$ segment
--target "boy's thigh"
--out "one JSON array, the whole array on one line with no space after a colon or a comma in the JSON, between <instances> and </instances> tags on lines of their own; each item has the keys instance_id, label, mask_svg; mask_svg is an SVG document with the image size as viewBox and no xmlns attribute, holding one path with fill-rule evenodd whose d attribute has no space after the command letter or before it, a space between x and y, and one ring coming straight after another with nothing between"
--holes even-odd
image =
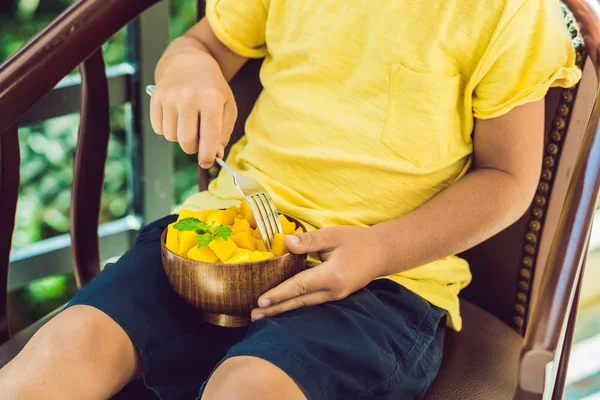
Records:
<instances>
[{"instance_id":1,"label":"boy's thigh","mask_svg":"<svg viewBox=\"0 0 600 400\"><path fill-rule=\"evenodd\" d=\"M290 311L278 317L257 321L251 325L245 338L230 349L225 358L243 355L255 356L267 360L280 368L294 380L310 400L317 399L355 399L366 398L389 399L415 399L421 396L437 373L441 362L443 336L445 327L445 312L422 299L394 282L383 279L372 283L364 289L341 301Z\"/></svg>"},{"instance_id":2,"label":"boy's thigh","mask_svg":"<svg viewBox=\"0 0 600 400\"><path fill-rule=\"evenodd\" d=\"M74 305L86 305L94 307L108 315L126 332L140 354L145 383L163 399L194 397L201 383L227 351L227 346L243 337L244 331L223 331L206 323L200 311L183 301L172 289L163 270L160 243L161 233L177 216L168 216L152 223L142 229L133 247L114 263L110 264L87 285L78 291L67 307Z\"/></svg>"},{"instance_id":3,"label":"boy's thigh","mask_svg":"<svg viewBox=\"0 0 600 400\"><path fill-rule=\"evenodd\" d=\"M161 234L168 224L174 221L177 216L169 216L149 224L140 231L133 247L124 254L114 263L109 264L88 284L78 291L68 306L81 304L96 307L113 318L129 335L143 358L160 343L187 332L193 325L191 320L189 326L182 326L198 312L178 297L171 287L163 270L160 243Z\"/></svg>"}]
</instances>

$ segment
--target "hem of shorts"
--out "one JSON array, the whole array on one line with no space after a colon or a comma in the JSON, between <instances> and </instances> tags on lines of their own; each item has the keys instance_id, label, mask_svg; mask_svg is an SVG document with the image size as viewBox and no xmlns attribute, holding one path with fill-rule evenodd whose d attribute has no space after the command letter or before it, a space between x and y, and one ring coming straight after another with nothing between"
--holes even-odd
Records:
<instances>
[{"instance_id":1,"label":"hem of shorts","mask_svg":"<svg viewBox=\"0 0 600 400\"><path fill-rule=\"evenodd\" d=\"M142 372L142 380L145 387L155 393L158 398L161 398L160 394L147 383L146 376L148 369L146 364L146 360L148 357L148 355L144 355L144 352L141 346L136 342L127 328L123 325L110 313L103 309L99 306L91 302L74 302L75 298L73 300L66 304L62 310L63 311L70 307L78 305L83 305L92 307L100 311L109 317L119 325L127 335L138 352L140 356L140 361Z\"/></svg>"},{"instance_id":2,"label":"hem of shorts","mask_svg":"<svg viewBox=\"0 0 600 400\"><path fill-rule=\"evenodd\" d=\"M243 346L239 350L234 348L228 352L226 356L218 363L201 387L196 400L201 400L206 385L218 367L224 363L227 359L238 356L250 356L259 358L269 362L279 368L289 376L298 386L307 398L313 400L326 399L325 393L322 387L309 372L309 369L306 363L296 355L292 354L284 347L262 343L257 345ZM275 353L276 357L272 357Z\"/></svg>"}]
</instances>

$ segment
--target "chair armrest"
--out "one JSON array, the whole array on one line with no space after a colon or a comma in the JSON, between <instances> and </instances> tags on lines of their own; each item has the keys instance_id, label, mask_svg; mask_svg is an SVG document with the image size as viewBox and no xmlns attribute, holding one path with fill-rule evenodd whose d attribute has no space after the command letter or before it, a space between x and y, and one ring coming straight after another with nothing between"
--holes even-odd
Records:
<instances>
[{"instance_id":1,"label":"chair armrest","mask_svg":"<svg viewBox=\"0 0 600 400\"><path fill-rule=\"evenodd\" d=\"M519 388L528 392L540 394L544 392L546 381L551 382L556 376L556 368L561 362L561 353L565 339L572 340L567 333L568 321L573 307L577 307L576 290L583 269L600 183L600 104L598 100L598 88L595 88L595 101L576 161L557 228L555 232L538 293L534 303L526 334L519 367ZM600 40L600 4L595 0L572 0L566 2L578 17L582 31L587 32L586 48L592 50L590 54L596 54ZM590 57L597 76L599 71L593 59ZM548 377L547 365L554 367Z\"/></svg>"},{"instance_id":2,"label":"chair armrest","mask_svg":"<svg viewBox=\"0 0 600 400\"><path fill-rule=\"evenodd\" d=\"M41 96L53 88L58 82L130 21L159 0L78 0L15 54L0 66L0 108L2 115L0 122L0 135L8 127L15 123L21 114L37 101Z\"/></svg>"},{"instance_id":3,"label":"chair armrest","mask_svg":"<svg viewBox=\"0 0 600 400\"><path fill-rule=\"evenodd\" d=\"M519 386L524 390L536 393L543 393L546 378L546 365L555 360L557 349L562 348L561 341L565 333L567 317L577 304L573 304L577 285L581 278L600 182L600 129L598 129L598 119L600 115L600 107L596 103L594 111L594 122L590 123L584 137L584 144L577 160L574 173L561 214L540 286L539 294L535 301L524 342L519 371Z\"/></svg>"}]
</instances>

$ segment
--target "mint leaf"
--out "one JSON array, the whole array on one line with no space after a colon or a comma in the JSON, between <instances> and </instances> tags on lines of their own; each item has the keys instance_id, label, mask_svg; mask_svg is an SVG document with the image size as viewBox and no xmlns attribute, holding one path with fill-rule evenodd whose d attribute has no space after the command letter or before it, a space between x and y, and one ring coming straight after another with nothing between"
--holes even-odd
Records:
<instances>
[{"instance_id":1,"label":"mint leaf","mask_svg":"<svg viewBox=\"0 0 600 400\"><path fill-rule=\"evenodd\" d=\"M209 233L205 233L201 235L196 239L197 248L204 248L208 246L209 244L213 239L212 235Z\"/></svg>"},{"instance_id":2,"label":"mint leaf","mask_svg":"<svg viewBox=\"0 0 600 400\"><path fill-rule=\"evenodd\" d=\"M207 231L211 233L215 233L221 226L222 225L217 225L216 222L213 221L209 226L207 223L206 227Z\"/></svg>"},{"instance_id":3,"label":"mint leaf","mask_svg":"<svg viewBox=\"0 0 600 400\"><path fill-rule=\"evenodd\" d=\"M177 222L174 226L174 228L180 231L193 231L199 234L208 233L213 232L206 223L194 217L189 217L181 220Z\"/></svg>"},{"instance_id":4,"label":"mint leaf","mask_svg":"<svg viewBox=\"0 0 600 400\"><path fill-rule=\"evenodd\" d=\"M221 238L227 241L232 234L232 227L212 223L209 225L195 217L189 217L179 220L174 226L175 229L179 231L192 231L197 233L200 235L196 240L196 244L198 248L204 248L208 246L210 242L217 238Z\"/></svg>"},{"instance_id":5,"label":"mint leaf","mask_svg":"<svg viewBox=\"0 0 600 400\"><path fill-rule=\"evenodd\" d=\"M189 217L181 220L177 222L174 226L174 228L180 231L196 231L207 224L194 217Z\"/></svg>"},{"instance_id":6,"label":"mint leaf","mask_svg":"<svg viewBox=\"0 0 600 400\"><path fill-rule=\"evenodd\" d=\"M228 226L221 225L216 229L216 233L214 233L214 238L221 238L224 240L228 240L229 238L232 234L232 228Z\"/></svg>"}]
</instances>

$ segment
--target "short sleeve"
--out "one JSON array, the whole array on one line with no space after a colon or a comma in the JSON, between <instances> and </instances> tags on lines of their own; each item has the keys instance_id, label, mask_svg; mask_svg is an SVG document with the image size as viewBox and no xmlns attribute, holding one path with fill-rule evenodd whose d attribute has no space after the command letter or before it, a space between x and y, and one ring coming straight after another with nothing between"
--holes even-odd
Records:
<instances>
[{"instance_id":1,"label":"short sleeve","mask_svg":"<svg viewBox=\"0 0 600 400\"><path fill-rule=\"evenodd\" d=\"M473 115L480 120L501 116L517 106L542 99L550 87L570 87L576 84L581 77L581 71L576 65L575 49L564 19L563 13L557 0L526 0L516 9L498 29L480 62L478 69L473 96Z\"/></svg>"},{"instance_id":2,"label":"short sleeve","mask_svg":"<svg viewBox=\"0 0 600 400\"><path fill-rule=\"evenodd\" d=\"M211 27L218 39L232 51L242 56L250 58L260 58L266 56L266 41L265 37L267 14L267 9L262 0L207 0L206 5L206 16Z\"/></svg>"}]
</instances>

